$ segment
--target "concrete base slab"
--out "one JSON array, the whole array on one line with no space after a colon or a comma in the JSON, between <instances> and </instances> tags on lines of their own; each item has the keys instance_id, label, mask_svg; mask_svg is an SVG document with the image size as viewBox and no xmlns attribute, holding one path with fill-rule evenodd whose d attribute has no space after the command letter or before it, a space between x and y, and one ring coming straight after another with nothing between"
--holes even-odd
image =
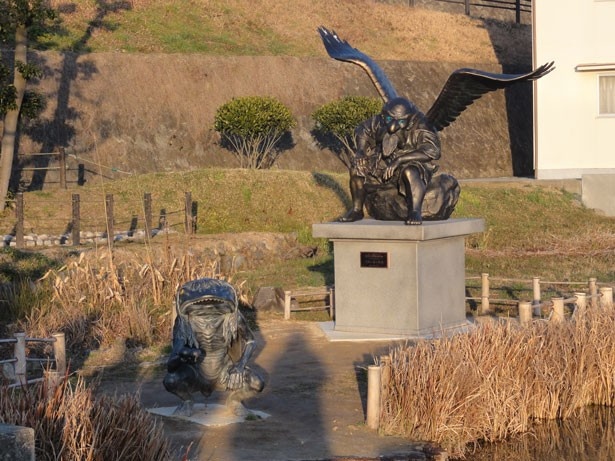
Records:
<instances>
[{"instance_id":1,"label":"concrete base slab","mask_svg":"<svg viewBox=\"0 0 615 461\"><path fill-rule=\"evenodd\" d=\"M371 341L375 342L380 341L382 342L391 341L416 340L421 339L434 339L460 333L464 333L474 328L474 323L468 322L452 327L444 329L436 330L430 333L422 335L385 334L375 333L369 333L351 332L336 330L334 320L327 322L320 322L319 326L322 331L330 342L367 342Z\"/></svg>"},{"instance_id":2,"label":"concrete base slab","mask_svg":"<svg viewBox=\"0 0 615 461\"><path fill-rule=\"evenodd\" d=\"M615 216L615 174L584 174L582 177L582 202L586 207L598 210L602 212L607 216Z\"/></svg>"},{"instance_id":3,"label":"concrete base slab","mask_svg":"<svg viewBox=\"0 0 615 461\"><path fill-rule=\"evenodd\" d=\"M255 410L247 410L247 414L239 416L231 413L225 405L215 404L211 404L195 403L193 407L193 414L190 416L181 416L173 414L177 407L160 407L147 409L148 412L161 416L169 417L191 422L205 426L221 426L239 423L250 420L259 419L267 419L270 415L264 412Z\"/></svg>"}]
</instances>

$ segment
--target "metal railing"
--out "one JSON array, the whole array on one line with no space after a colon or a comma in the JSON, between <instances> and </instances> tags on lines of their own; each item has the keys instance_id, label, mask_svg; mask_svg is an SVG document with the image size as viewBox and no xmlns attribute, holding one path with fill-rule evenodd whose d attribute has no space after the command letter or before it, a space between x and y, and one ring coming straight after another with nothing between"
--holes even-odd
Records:
<instances>
[{"instance_id":1,"label":"metal railing","mask_svg":"<svg viewBox=\"0 0 615 461\"><path fill-rule=\"evenodd\" d=\"M476 7L491 8L515 11L516 24L521 22L521 12L530 13L532 4L530 0L454 0L434 0L440 2L463 4L466 15L471 15L471 8Z\"/></svg>"}]
</instances>

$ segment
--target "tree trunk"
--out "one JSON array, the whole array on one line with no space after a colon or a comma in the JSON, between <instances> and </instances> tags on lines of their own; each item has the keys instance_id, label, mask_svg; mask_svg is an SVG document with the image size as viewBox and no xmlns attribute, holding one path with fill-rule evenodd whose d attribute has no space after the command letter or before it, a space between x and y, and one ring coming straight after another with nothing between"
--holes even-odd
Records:
<instances>
[{"instance_id":1,"label":"tree trunk","mask_svg":"<svg viewBox=\"0 0 615 461\"><path fill-rule=\"evenodd\" d=\"M25 91L26 81L15 65L14 74L14 84L16 91L16 109L7 112L4 119L4 130L2 138L0 154L0 210L4 210L11 176L16 143L16 136L20 111ZM16 64L20 62L27 65L27 30L25 25L19 24L16 29L15 40L16 40L14 60Z\"/></svg>"}]
</instances>

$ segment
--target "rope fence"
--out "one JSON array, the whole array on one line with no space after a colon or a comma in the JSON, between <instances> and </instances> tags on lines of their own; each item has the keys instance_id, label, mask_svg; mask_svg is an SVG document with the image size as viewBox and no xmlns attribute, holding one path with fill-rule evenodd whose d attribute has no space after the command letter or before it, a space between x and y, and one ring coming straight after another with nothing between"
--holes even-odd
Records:
<instances>
[{"instance_id":1,"label":"rope fence","mask_svg":"<svg viewBox=\"0 0 615 461\"><path fill-rule=\"evenodd\" d=\"M47 234L33 235L26 235L25 226L27 211L23 193L16 194L14 202L15 206L15 223L13 229L4 238L4 246L14 246L20 249L37 246L66 245L77 246L86 243L98 242L111 244L119 239L140 237L146 239L163 232L173 230L182 231L189 235L196 233L196 204L192 199L192 192L185 192L183 203L173 210L161 208L154 225L154 210L152 194L147 191L140 202L134 201L139 212L132 211L129 216L119 216L115 211L115 199L113 194L105 194L104 211L100 213L100 202L82 201L80 194L74 193L71 197L70 217L48 217L40 218L49 224L56 223L63 223L61 235L51 236ZM49 200L49 206L53 207L56 202ZM142 229L138 229L141 222Z\"/></svg>"},{"instance_id":2,"label":"rope fence","mask_svg":"<svg viewBox=\"0 0 615 461\"><path fill-rule=\"evenodd\" d=\"M118 175L133 176L134 172L125 171L115 166L104 165L74 153L67 153L65 148L60 147L57 152L49 152L23 153L18 155L15 171L23 182L38 185L56 185L63 189L67 189L69 184L73 185L82 186L87 182L89 177L99 177L105 179L115 179Z\"/></svg>"}]
</instances>

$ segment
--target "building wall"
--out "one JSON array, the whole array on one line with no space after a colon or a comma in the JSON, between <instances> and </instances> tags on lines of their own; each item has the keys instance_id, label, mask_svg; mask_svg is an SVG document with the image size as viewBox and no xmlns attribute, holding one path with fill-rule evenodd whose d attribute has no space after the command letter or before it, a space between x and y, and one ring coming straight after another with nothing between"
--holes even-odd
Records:
<instances>
[{"instance_id":1,"label":"building wall","mask_svg":"<svg viewBox=\"0 0 615 461\"><path fill-rule=\"evenodd\" d=\"M534 127L535 157L534 161L535 175L538 179L580 178L587 173L615 173L615 116L599 116L598 75L615 75L615 49L613 45L615 17L615 0L537 0L533 2L534 46L534 66L553 60L557 69L535 83ZM593 71L579 71L577 66L584 64L612 64L607 70Z\"/></svg>"}]
</instances>

